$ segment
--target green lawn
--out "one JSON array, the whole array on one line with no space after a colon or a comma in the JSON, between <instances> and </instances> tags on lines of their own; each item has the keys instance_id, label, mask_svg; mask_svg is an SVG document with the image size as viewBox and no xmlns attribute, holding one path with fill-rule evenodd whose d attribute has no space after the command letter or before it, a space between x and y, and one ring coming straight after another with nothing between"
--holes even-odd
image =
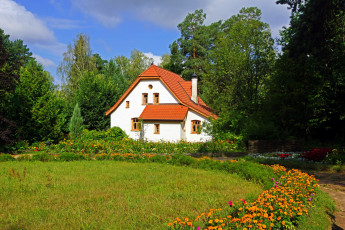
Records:
<instances>
[{"instance_id":1,"label":"green lawn","mask_svg":"<svg viewBox=\"0 0 345 230\"><path fill-rule=\"evenodd\" d=\"M255 197L264 190L260 186L243 180L239 176L227 174L223 172L199 170L191 168L152 163L136 163L105 161L51 162L4 162L0 163L0 229L161 229L166 228L166 224L176 217L187 216L195 216L212 208L221 208L226 206L229 200L238 200L242 198Z\"/></svg>"}]
</instances>

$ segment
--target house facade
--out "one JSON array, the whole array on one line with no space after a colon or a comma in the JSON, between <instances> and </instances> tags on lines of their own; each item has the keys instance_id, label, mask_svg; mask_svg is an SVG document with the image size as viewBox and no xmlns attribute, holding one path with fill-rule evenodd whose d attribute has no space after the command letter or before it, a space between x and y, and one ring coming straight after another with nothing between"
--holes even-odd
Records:
<instances>
[{"instance_id":1,"label":"house facade","mask_svg":"<svg viewBox=\"0 0 345 230\"><path fill-rule=\"evenodd\" d=\"M143 138L149 141L168 141L173 142L183 140L190 142L200 142L210 140L212 137L202 131L201 126L208 121L209 116L215 119L218 117L212 113L210 109L197 95L197 76L193 77L192 81L184 81L181 76L154 65L152 65L141 74L137 78L115 104L105 113L110 116L111 122L111 127L117 126L124 130L130 138L136 139Z\"/></svg>"}]
</instances>

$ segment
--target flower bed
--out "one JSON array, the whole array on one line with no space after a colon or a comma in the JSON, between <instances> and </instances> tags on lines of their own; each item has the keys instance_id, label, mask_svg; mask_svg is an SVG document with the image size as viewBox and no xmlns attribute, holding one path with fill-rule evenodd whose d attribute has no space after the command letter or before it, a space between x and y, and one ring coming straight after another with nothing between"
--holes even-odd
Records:
<instances>
[{"instance_id":1,"label":"flower bed","mask_svg":"<svg viewBox=\"0 0 345 230\"><path fill-rule=\"evenodd\" d=\"M249 204L246 200L242 200L235 202L229 201L228 207L221 209L212 209L206 213L202 213L198 216L194 218L176 218L173 222L168 224L171 228L182 229L271 229L279 229L292 227L297 225L298 221L303 215L307 215L317 186L316 179L312 176L297 170L286 171L284 167L273 164L272 168L276 173L278 179L272 178L272 187L264 192L253 202Z\"/></svg>"},{"instance_id":2,"label":"flower bed","mask_svg":"<svg viewBox=\"0 0 345 230\"><path fill-rule=\"evenodd\" d=\"M138 141L126 138L119 140L115 140L111 141L107 140L96 140L84 139L82 138L78 140L65 140L61 141L57 144L51 146L51 149L56 150L60 152L71 152L80 154L89 153L108 153L106 154L115 153L199 153L203 152L212 153L226 153L240 151L239 145L232 141L224 141L224 140L201 143L185 142L186 141L174 142L146 142ZM42 149L42 146L37 146L33 149Z\"/></svg>"}]
</instances>

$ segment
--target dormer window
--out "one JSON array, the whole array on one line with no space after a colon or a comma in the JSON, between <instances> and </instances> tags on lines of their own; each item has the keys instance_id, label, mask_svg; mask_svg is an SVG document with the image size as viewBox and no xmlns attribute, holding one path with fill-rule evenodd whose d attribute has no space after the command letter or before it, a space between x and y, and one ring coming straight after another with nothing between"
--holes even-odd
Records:
<instances>
[{"instance_id":1,"label":"dormer window","mask_svg":"<svg viewBox=\"0 0 345 230\"><path fill-rule=\"evenodd\" d=\"M147 93L143 93L142 96L142 105L147 105L148 103L148 94Z\"/></svg>"},{"instance_id":2,"label":"dormer window","mask_svg":"<svg viewBox=\"0 0 345 230\"><path fill-rule=\"evenodd\" d=\"M153 96L153 104L159 104L159 93L154 93Z\"/></svg>"}]
</instances>

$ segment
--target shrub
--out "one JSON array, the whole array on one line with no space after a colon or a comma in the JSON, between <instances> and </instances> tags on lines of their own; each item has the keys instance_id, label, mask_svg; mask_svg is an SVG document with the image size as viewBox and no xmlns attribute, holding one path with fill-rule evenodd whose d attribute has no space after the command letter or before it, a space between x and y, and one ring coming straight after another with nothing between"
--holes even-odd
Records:
<instances>
[{"instance_id":1,"label":"shrub","mask_svg":"<svg viewBox=\"0 0 345 230\"><path fill-rule=\"evenodd\" d=\"M106 133L107 137L112 139L121 140L126 137L127 137L126 133L120 128L115 126L116 127L113 127L107 130Z\"/></svg>"},{"instance_id":2,"label":"shrub","mask_svg":"<svg viewBox=\"0 0 345 230\"><path fill-rule=\"evenodd\" d=\"M83 130L82 137L85 140L100 140L104 141L121 140L126 137L128 136L126 134L121 128L117 127L113 127L105 131L101 131L93 130L90 131L86 129Z\"/></svg>"},{"instance_id":3,"label":"shrub","mask_svg":"<svg viewBox=\"0 0 345 230\"><path fill-rule=\"evenodd\" d=\"M333 151L326 156L325 160L328 164L337 165L335 164L340 165L345 163L345 151L344 149L340 150L334 149Z\"/></svg>"},{"instance_id":4,"label":"shrub","mask_svg":"<svg viewBox=\"0 0 345 230\"><path fill-rule=\"evenodd\" d=\"M332 149L328 148L318 148L311 150L304 153L303 156L305 158L309 160L316 161L322 161L326 158L327 154L331 153L332 151Z\"/></svg>"},{"instance_id":5,"label":"shrub","mask_svg":"<svg viewBox=\"0 0 345 230\"><path fill-rule=\"evenodd\" d=\"M0 154L0 162L9 161L10 161L14 160L13 156L9 154Z\"/></svg>"},{"instance_id":6,"label":"shrub","mask_svg":"<svg viewBox=\"0 0 345 230\"><path fill-rule=\"evenodd\" d=\"M80 109L77 102L74 108L73 114L70 121L69 126L70 135L72 139L79 138L82 132L83 128L83 119L81 115Z\"/></svg>"},{"instance_id":7,"label":"shrub","mask_svg":"<svg viewBox=\"0 0 345 230\"><path fill-rule=\"evenodd\" d=\"M59 155L58 154L57 160L62 161L71 161L82 160L86 159L85 156L79 154L69 153L63 153Z\"/></svg>"},{"instance_id":8,"label":"shrub","mask_svg":"<svg viewBox=\"0 0 345 230\"><path fill-rule=\"evenodd\" d=\"M46 161L51 161L53 158L54 157L46 153L39 153L37 154L36 154L32 156L32 160L36 160L45 162Z\"/></svg>"}]
</instances>

